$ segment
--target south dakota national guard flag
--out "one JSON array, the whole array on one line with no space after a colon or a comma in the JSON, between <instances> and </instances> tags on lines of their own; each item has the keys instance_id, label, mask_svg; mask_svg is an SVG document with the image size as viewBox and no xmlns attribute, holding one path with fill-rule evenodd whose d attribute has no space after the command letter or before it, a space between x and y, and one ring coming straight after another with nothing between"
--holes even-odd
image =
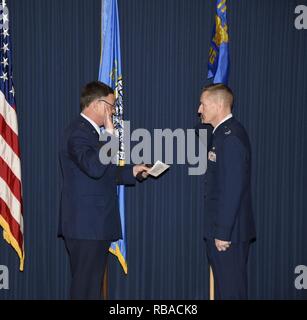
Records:
<instances>
[{"instance_id":1,"label":"south dakota national guard flag","mask_svg":"<svg viewBox=\"0 0 307 320\"><path fill-rule=\"evenodd\" d=\"M114 117L114 123L118 137L120 142L118 156L118 165L124 165L125 156L124 152L123 135L123 98L122 75L121 64L120 41L120 37L119 20L117 0L102 0L102 28L101 33L102 37L101 42L102 49L101 56L101 60L99 74L99 81L107 84L114 89L116 98L116 113ZM126 259L126 240L124 202L124 186L118 186L118 192L119 206L123 239L111 244L110 251L112 253L117 257L126 275L128 271Z\"/></svg>"},{"instance_id":2,"label":"south dakota national guard flag","mask_svg":"<svg viewBox=\"0 0 307 320\"><path fill-rule=\"evenodd\" d=\"M208 74L208 79L214 78L212 83L221 83L228 84L229 66L229 46L228 44L229 40L227 20L227 13L226 0L216 0L216 8L215 25L213 29L213 34L209 53Z\"/></svg>"}]
</instances>

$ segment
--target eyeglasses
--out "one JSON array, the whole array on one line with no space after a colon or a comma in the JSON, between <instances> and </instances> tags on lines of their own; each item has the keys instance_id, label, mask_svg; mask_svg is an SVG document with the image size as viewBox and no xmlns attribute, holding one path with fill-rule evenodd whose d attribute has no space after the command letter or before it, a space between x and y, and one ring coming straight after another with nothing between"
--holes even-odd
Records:
<instances>
[{"instance_id":1,"label":"eyeglasses","mask_svg":"<svg viewBox=\"0 0 307 320\"><path fill-rule=\"evenodd\" d=\"M98 101L102 101L105 102L105 103L113 108L116 108L116 103L114 104L110 104L110 103L103 99L99 99Z\"/></svg>"}]
</instances>

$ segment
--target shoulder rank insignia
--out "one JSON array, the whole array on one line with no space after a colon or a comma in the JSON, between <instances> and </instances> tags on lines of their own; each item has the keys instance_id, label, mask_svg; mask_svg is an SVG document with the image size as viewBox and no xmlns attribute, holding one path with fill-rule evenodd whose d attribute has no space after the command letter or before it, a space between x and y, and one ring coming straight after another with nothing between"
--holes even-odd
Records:
<instances>
[{"instance_id":1,"label":"shoulder rank insignia","mask_svg":"<svg viewBox=\"0 0 307 320\"><path fill-rule=\"evenodd\" d=\"M225 135L229 135L233 132L227 127L225 127L225 131L224 133Z\"/></svg>"}]
</instances>

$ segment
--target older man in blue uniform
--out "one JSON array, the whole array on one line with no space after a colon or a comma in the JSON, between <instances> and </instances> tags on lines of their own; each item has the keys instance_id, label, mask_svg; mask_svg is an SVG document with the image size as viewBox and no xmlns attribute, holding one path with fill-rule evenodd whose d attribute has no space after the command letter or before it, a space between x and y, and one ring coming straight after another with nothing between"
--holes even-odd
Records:
<instances>
[{"instance_id":1,"label":"older man in blue uniform","mask_svg":"<svg viewBox=\"0 0 307 320\"><path fill-rule=\"evenodd\" d=\"M201 94L199 112L203 122L213 126L212 138L208 152L208 165L205 177L205 236L208 259L213 271L215 282L215 299L247 299L247 262L250 243L256 235L252 211L251 194L251 149L248 136L244 128L232 115L233 99L233 93L228 87L222 84L214 84L204 88Z\"/></svg>"},{"instance_id":2,"label":"older man in blue uniform","mask_svg":"<svg viewBox=\"0 0 307 320\"><path fill-rule=\"evenodd\" d=\"M72 274L71 293L71 299L87 299L94 300L102 299L102 284L105 267L107 262L108 252L111 243L121 238L122 234L118 204L117 189L117 184L126 184L131 185L135 184L135 178L142 172L148 171L147 167L142 165L119 167L111 163L107 164L102 163L99 156L103 142L99 141L101 127L113 136L114 130L112 116L114 112L115 97L112 88L103 83L96 81L85 85L81 95L81 113L66 129L62 141L60 153L60 161L63 180L60 209L59 236L64 238L69 255Z\"/></svg>"}]
</instances>

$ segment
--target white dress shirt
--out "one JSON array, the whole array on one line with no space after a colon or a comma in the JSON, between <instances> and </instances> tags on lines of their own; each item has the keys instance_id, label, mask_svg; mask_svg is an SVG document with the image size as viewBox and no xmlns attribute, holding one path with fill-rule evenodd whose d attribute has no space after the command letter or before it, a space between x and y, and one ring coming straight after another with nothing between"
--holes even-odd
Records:
<instances>
[{"instance_id":1,"label":"white dress shirt","mask_svg":"<svg viewBox=\"0 0 307 320\"><path fill-rule=\"evenodd\" d=\"M229 119L233 117L233 114L231 113L228 115L219 123L218 124L214 129L212 133L214 134L214 133L219 126Z\"/></svg>"}]
</instances>

